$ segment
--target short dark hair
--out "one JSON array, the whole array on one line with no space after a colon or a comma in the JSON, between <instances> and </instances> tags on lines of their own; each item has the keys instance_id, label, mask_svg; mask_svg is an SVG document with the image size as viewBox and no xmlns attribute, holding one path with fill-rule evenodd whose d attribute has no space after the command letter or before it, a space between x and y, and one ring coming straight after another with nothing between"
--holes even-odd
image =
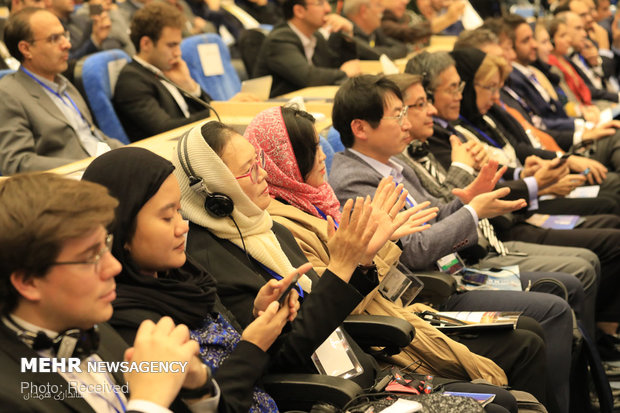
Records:
<instances>
[{"instance_id":1,"label":"short dark hair","mask_svg":"<svg viewBox=\"0 0 620 413\"><path fill-rule=\"evenodd\" d=\"M204 124L201 128L201 132L202 136L205 141L217 155L221 157L224 148L232 136L238 133L231 127L218 121L211 121Z\"/></svg>"},{"instance_id":2,"label":"short dark hair","mask_svg":"<svg viewBox=\"0 0 620 413\"><path fill-rule=\"evenodd\" d=\"M402 101L402 95L398 87L395 83L383 76L379 75L361 75L347 80L339 89L335 96L332 114L333 127L340 133L341 141L345 147L352 147L354 143L354 136L351 127L351 122L355 119L359 119L367 121L372 128L377 128L380 122L383 117L385 100L388 93L392 93Z\"/></svg>"},{"instance_id":3,"label":"short dark hair","mask_svg":"<svg viewBox=\"0 0 620 413\"><path fill-rule=\"evenodd\" d=\"M109 195L106 188L95 183L64 178L59 175L48 173L28 173L15 175L0 183L0 310L2 314L7 314L13 310L18 303L20 295L11 282L11 274L18 272L23 273L25 278L35 277L40 278L45 276L60 253L66 241L88 235L100 225L106 227L112 222L118 201Z\"/></svg>"},{"instance_id":4,"label":"short dark hair","mask_svg":"<svg viewBox=\"0 0 620 413\"><path fill-rule=\"evenodd\" d=\"M282 0L281 3L282 10L284 18L284 19L288 21L294 17L294 12L293 10L295 5L300 5L304 7L308 6L307 5L305 0Z\"/></svg>"},{"instance_id":5,"label":"short dark hair","mask_svg":"<svg viewBox=\"0 0 620 413\"><path fill-rule=\"evenodd\" d=\"M155 43L158 41L164 28L167 27L182 29L184 24L184 17L180 11L175 7L165 2L151 2L134 13L130 27L130 38L137 51L140 52L140 39L145 36L151 39Z\"/></svg>"},{"instance_id":6,"label":"short dark hair","mask_svg":"<svg viewBox=\"0 0 620 413\"><path fill-rule=\"evenodd\" d=\"M32 41L33 35L30 24L30 20L33 15L38 12L52 13L44 9L33 7L27 7L10 16L4 30L4 42L10 54L20 62L24 62L24 57L20 51L18 45L21 40Z\"/></svg>"},{"instance_id":7,"label":"short dark hair","mask_svg":"<svg viewBox=\"0 0 620 413\"><path fill-rule=\"evenodd\" d=\"M528 24L526 20L522 16L515 14L510 14L503 17L503 32L512 42L514 48L516 36L515 32L516 32L517 28L523 24Z\"/></svg>"},{"instance_id":8,"label":"short dark hair","mask_svg":"<svg viewBox=\"0 0 620 413\"><path fill-rule=\"evenodd\" d=\"M291 107L282 107L282 114L284 123L287 130L296 161L302 178L304 182L311 171L315 161L318 143L316 139L314 124L316 119L308 112Z\"/></svg>"}]
</instances>

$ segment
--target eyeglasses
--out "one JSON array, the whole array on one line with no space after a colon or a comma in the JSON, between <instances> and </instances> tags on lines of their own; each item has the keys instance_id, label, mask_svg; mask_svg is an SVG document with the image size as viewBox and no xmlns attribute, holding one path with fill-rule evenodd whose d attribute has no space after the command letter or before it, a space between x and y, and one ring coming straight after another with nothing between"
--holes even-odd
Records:
<instances>
[{"instance_id":1,"label":"eyeglasses","mask_svg":"<svg viewBox=\"0 0 620 413\"><path fill-rule=\"evenodd\" d=\"M475 85L487 91L493 95L494 95L500 91L501 90L501 86L487 86L479 84L477 84Z\"/></svg>"},{"instance_id":2,"label":"eyeglasses","mask_svg":"<svg viewBox=\"0 0 620 413\"><path fill-rule=\"evenodd\" d=\"M67 40L68 41L70 41L70 32L68 31L63 31L65 32L53 34L45 38L33 39L28 42L30 43L34 43L34 42L43 40L50 43L54 44L58 44L63 38Z\"/></svg>"},{"instance_id":3,"label":"eyeglasses","mask_svg":"<svg viewBox=\"0 0 620 413\"><path fill-rule=\"evenodd\" d=\"M313 6L323 7L327 1L325 0L316 0L318 1L310 2L307 1L305 2L306 6L314 5Z\"/></svg>"},{"instance_id":4,"label":"eyeglasses","mask_svg":"<svg viewBox=\"0 0 620 413\"><path fill-rule=\"evenodd\" d=\"M413 109L421 111L425 110L431 103L432 105L432 101L428 99L424 99L426 100L416 102L415 104L410 105L406 106L410 109Z\"/></svg>"},{"instance_id":5,"label":"eyeglasses","mask_svg":"<svg viewBox=\"0 0 620 413\"><path fill-rule=\"evenodd\" d=\"M113 234L108 234L105 239L104 245L96 254L92 259L83 261L72 261L54 262L50 265L78 265L82 264L87 265L94 265L94 269L95 273L99 272L101 268L101 260L106 253L110 252L113 244Z\"/></svg>"},{"instance_id":6,"label":"eyeglasses","mask_svg":"<svg viewBox=\"0 0 620 413\"><path fill-rule=\"evenodd\" d=\"M461 81L457 86L453 86L442 91L450 95L454 96L462 93L466 84L466 82L465 81Z\"/></svg>"},{"instance_id":7,"label":"eyeglasses","mask_svg":"<svg viewBox=\"0 0 620 413\"><path fill-rule=\"evenodd\" d=\"M398 125L402 127L403 121L407 115L409 107L405 105L397 116L384 116L383 119L397 119Z\"/></svg>"},{"instance_id":8,"label":"eyeglasses","mask_svg":"<svg viewBox=\"0 0 620 413\"><path fill-rule=\"evenodd\" d=\"M257 155L256 160L251 167L248 173L235 177L236 179L240 179L245 178L249 176L253 184L254 183L258 183L259 179L259 167L265 169L265 155L263 150L261 149Z\"/></svg>"}]
</instances>

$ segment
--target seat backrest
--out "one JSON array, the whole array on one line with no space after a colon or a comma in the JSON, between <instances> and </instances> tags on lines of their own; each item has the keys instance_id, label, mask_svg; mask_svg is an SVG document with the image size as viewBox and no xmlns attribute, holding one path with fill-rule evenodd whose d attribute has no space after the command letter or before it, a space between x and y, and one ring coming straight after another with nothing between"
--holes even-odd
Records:
<instances>
[{"instance_id":1,"label":"seat backrest","mask_svg":"<svg viewBox=\"0 0 620 413\"><path fill-rule=\"evenodd\" d=\"M232 64L229 50L218 34L207 33L185 38L181 43L182 57L187 64L192 77L201 87L205 91L215 100L228 100L241 90L241 83L238 75ZM208 53L203 45L215 44L219 53L223 70L223 74L205 75L205 69L208 74L214 68L217 63L206 61L205 54Z\"/></svg>"},{"instance_id":2,"label":"seat backrest","mask_svg":"<svg viewBox=\"0 0 620 413\"><path fill-rule=\"evenodd\" d=\"M339 132L332 126L333 127L330 127L327 135L327 139L334 151L335 152L341 152L345 150L345 148L341 141Z\"/></svg>"},{"instance_id":3,"label":"seat backrest","mask_svg":"<svg viewBox=\"0 0 620 413\"><path fill-rule=\"evenodd\" d=\"M86 98L96 121L102 131L107 135L117 139L126 144L130 143L128 138L113 107L112 100L114 89L118 75L125 64L132 60L123 50L108 50L86 56L77 63L74 73L76 82Z\"/></svg>"},{"instance_id":4,"label":"seat backrest","mask_svg":"<svg viewBox=\"0 0 620 413\"><path fill-rule=\"evenodd\" d=\"M250 79L254 77L254 68L262 45L266 37L265 33L259 29L242 30L237 42L239 51L247 73Z\"/></svg>"},{"instance_id":5,"label":"seat backrest","mask_svg":"<svg viewBox=\"0 0 620 413\"><path fill-rule=\"evenodd\" d=\"M320 144L323 151L326 157L325 161L327 173L329 174L331 168L332 160L333 162L334 151L330 144L326 139L321 136L320 137Z\"/></svg>"}]
</instances>

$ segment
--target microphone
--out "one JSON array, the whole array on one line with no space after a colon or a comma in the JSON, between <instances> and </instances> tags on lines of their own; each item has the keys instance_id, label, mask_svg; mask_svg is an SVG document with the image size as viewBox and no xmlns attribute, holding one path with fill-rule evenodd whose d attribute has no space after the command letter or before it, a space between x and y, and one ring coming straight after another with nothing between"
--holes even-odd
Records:
<instances>
[{"instance_id":1,"label":"microphone","mask_svg":"<svg viewBox=\"0 0 620 413\"><path fill-rule=\"evenodd\" d=\"M178 85L160 73L152 71L158 78L174 86L178 90L179 90L184 97L188 98L193 101L198 103L211 111L215 114L219 122L221 122L221 119L219 115L212 105L200 98L195 96L191 93Z\"/></svg>"}]
</instances>

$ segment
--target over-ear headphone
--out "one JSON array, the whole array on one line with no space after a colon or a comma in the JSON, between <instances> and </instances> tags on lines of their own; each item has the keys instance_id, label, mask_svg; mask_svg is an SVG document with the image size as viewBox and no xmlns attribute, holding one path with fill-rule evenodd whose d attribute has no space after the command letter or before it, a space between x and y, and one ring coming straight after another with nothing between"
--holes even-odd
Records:
<instances>
[{"instance_id":1,"label":"over-ear headphone","mask_svg":"<svg viewBox=\"0 0 620 413\"><path fill-rule=\"evenodd\" d=\"M228 195L217 192L213 193L209 191L204 183L202 178L197 176L193 169L189 160L187 139L191 130L183 134L179 140L177 147L177 154L182 168L189 179L189 187L198 194L205 197L204 208L209 214L217 218L223 218L231 216L234 209L234 202ZM180 147L183 146L183 154Z\"/></svg>"},{"instance_id":2,"label":"over-ear headphone","mask_svg":"<svg viewBox=\"0 0 620 413\"><path fill-rule=\"evenodd\" d=\"M429 146L428 142L422 142L415 140L409 144L407 148L408 153L413 159L417 159L422 158L428 155L429 151Z\"/></svg>"},{"instance_id":3,"label":"over-ear headphone","mask_svg":"<svg viewBox=\"0 0 620 413\"><path fill-rule=\"evenodd\" d=\"M36 351L50 349L53 357L64 358L76 357L82 360L95 353L99 347L100 339L99 333L97 325L87 330L83 330L75 328L66 330L60 333L56 338L52 339L42 331L35 333L26 330L20 326L9 316L7 318L14 327L9 326L16 331L19 339L29 347Z\"/></svg>"}]
</instances>

